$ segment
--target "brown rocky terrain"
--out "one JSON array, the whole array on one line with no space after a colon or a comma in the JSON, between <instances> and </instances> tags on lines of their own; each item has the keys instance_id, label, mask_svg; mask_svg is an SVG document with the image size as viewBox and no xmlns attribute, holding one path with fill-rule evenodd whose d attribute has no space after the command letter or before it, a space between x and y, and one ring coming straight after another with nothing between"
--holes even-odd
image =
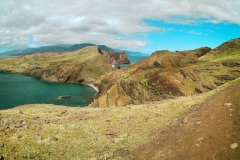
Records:
<instances>
[{"instance_id":1,"label":"brown rocky terrain","mask_svg":"<svg viewBox=\"0 0 240 160\"><path fill-rule=\"evenodd\" d=\"M239 83L219 92L210 99L205 102L195 106L185 114L178 117L172 125L161 130L161 131L154 133L154 140L140 147L133 152L126 152L121 151L120 153L125 159L144 160L158 160L162 159L181 160L211 159L220 160L236 160L240 159L240 99L239 101L240 93L240 85Z\"/></svg>"},{"instance_id":2,"label":"brown rocky terrain","mask_svg":"<svg viewBox=\"0 0 240 160\"><path fill-rule=\"evenodd\" d=\"M178 96L183 96L207 92L216 88L224 84L229 81L236 79L240 76L240 39L235 39L221 45L213 50L207 47L200 48L195 50L171 52L166 50L154 52L151 56L130 66L117 71L111 72L100 77L97 82L100 90L99 95L96 96L94 102L89 106L96 107L124 106L128 104L138 104L171 98Z\"/></svg>"}]
</instances>

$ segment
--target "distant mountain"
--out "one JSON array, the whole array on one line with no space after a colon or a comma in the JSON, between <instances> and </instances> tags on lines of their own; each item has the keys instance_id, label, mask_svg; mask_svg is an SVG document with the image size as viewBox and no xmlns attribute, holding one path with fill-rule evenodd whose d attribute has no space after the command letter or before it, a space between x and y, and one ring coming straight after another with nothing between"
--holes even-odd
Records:
<instances>
[{"instance_id":1,"label":"distant mountain","mask_svg":"<svg viewBox=\"0 0 240 160\"><path fill-rule=\"evenodd\" d=\"M86 43L82 43L80 44L76 44L72 45L68 44L60 44L56 45L39 47L35 48L29 48L18 50L7 51L2 53L0 53L0 57L2 57L7 58L5 57L21 56L28 55L36 53L53 52L70 52L85 48L85 47L90 46L96 46L96 44ZM126 53L129 57L134 56L143 56L145 57L149 55L147 55L140 52L136 52L123 50L115 49L109 47L105 45L98 45L99 49L111 52L118 52L125 51Z\"/></svg>"},{"instance_id":2,"label":"distant mountain","mask_svg":"<svg viewBox=\"0 0 240 160\"><path fill-rule=\"evenodd\" d=\"M73 45L71 44L59 44L55 45L55 46L67 48Z\"/></svg>"},{"instance_id":3,"label":"distant mountain","mask_svg":"<svg viewBox=\"0 0 240 160\"><path fill-rule=\"evenodd\" d=\"M74 51L84 48L88 46L97 46L95 44L87 43L83 43L81 44L76 44L69 46L71 47L65 48L67 49L63 51L66 51L70 52Z\"/></svg>"},{"instance_id":4,"label":"distant mountain","mask_svg":"<svg viewBox=\"0 0 240 160\"><path fill-rule=\"evenodd\" d=\"M34 48L29 48L18 50L7 51L2 53L0 53L0 56L5 56L5 57L7 56L11 57L12 56L21 56L28 55L36 53L49 52L65 52L69 46L65 45L54 45L52 46L46 46Z\"/></svg>"}]
</instances>

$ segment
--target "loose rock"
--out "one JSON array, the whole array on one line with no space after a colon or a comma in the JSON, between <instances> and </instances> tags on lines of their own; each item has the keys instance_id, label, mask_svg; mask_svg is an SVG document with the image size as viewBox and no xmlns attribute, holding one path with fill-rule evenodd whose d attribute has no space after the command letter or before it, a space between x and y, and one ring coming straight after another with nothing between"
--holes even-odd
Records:
<instances>
[{"instance_id":1,"label":"loose rock","mask_svg":"<svg viewBox=\"0 0 240 160\"><path fill-rule=\"evenodd\" d=\"M223 106L229 107L233 105L231 102L229 103L224 103Z\"/></svg>"},{"instance_id":2,"label":"loose rock","mask_svg":"<svg viewBox=\"0 0 240 160\"><path fill-rule=\"evenodd\" d=\"M50 137L46 140L49 142L54 142L58 141L58 138L54 137Z\"/></svg>"},{"instance_id":3,"label":"loose rock","mask_svg":"<svg viewBox=\"0 0 240 160\"><path fill-rule=\"evenodd\" d=\"M63 114L67 113L67 110L63 110L62 112L61 110L61 114Z\"/></svg>"},{"instance_id":4,"label":"loose rock","mask_svg":"<svg viewBox=\"0 0 240 160\"><path fill-rule=\"evenodd\" d=\"M201 123L201 121L196 122L197 125L200 125Z\"/></svg>"},{"instance_id":5,"label":"loose rock","mask_svg":"<svg viewBox=\"0 0 240 160\"><path fill-rule=\"evenodd\" d=\"M199 138L198 137L197 141L202 141L203 139L203 137Z\"/></svg>"},{"instance_id":6,"label":"loose rock","mask_svg":"<svg viewBox=\"0 0 240 160\"><path fill-rule=\"evenodd\" d=\"M41 141L42 139L42 137L38 135L34 136L34 139L37 141Z\"/></svg>"},{"instance_id":7,"label":"loose rock","mask_svg":"<svg viewBox=\"0 0 240 160\"><path fill-rule=\"evenodd\" d=\"M18 139L22 138L22 135L18 135L17 137Z\"/></svg>"},{"instance_id":8,"label":"loose rock","mask_svg":"<svg viewBox=\"0 0 240 160\"><path fill-rule=\"evenodd\" d=\"M188 117L185 117L183 121L183 123L187 123L188 121Z\"/></svg>"},{"instance_id":9,"label":"loose rock","mask_svg":"<svg viewBox=\"0 0 240 160\"><path fill-rule=\"evenodd\" d=\"M238 143L234 143L230 145L231 150L232 149L236 149L238 147Z\"/></svg>"},{"instance_id":10,"label":"loose rock","mask_svg":"<svg viewBox=\"0 0 240 160\"><path fill-rule=\"evenodd\" d=\"M4 158L1 154L0 156L0 160L4 160Z\"/></svg>"},{"instance_id":11,"label":"loose rock","mask_svg":"<svg viewBox=\"0 0 240 160\"><path fill-rule=\"evenodd\" d=\"M111 129L107 129L105 133L105 135L110 135L108 136L113 135L117 133L115 131Z\"/></svg>"}]
</instances>

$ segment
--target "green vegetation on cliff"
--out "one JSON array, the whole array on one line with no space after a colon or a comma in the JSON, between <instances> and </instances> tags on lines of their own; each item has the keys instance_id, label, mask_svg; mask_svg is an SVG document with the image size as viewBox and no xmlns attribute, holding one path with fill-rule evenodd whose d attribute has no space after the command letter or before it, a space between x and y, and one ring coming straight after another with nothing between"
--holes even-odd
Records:
<instances>
[{"instance_id":1,"label":"green vegetation on cliff","mask_svg":"<svg viewBox=\"0 0 240 160\"><path fill-rule=\"evenodd\" d=\"M74 83L83 82L94 83L95 79L96 79L101 75L114 70L111 66L108 59L98 52L98 46L93 46L89 47L86 47L82 49L73 52L59 53L41 53L29 55L22 57L11 58L5 59L0 60L0 70L3 71L26 74L48 81L63 82L76 82Z\"/></svg>"},{"instance_id":2,"label":"green vegetation on cliff","mask_svg":"<svg viewBox=\"0 0 240 160\"><path fill-rule=\"evenodd\" d=\"M240 39L235 39L221 45L213 50L207 47L200 48L195 50L171 52L166 50L162 51L156 51L146 59L142 60L137 63L123 69L105 74L98 79L100 94L95 98L94 102L89 106L99 107L124 106L128 104L138 104L171 98L178 96L191 95L206 92L214 89L224 84L229 81L236 79L240 76Z\"/></svg>"}]
</instances>

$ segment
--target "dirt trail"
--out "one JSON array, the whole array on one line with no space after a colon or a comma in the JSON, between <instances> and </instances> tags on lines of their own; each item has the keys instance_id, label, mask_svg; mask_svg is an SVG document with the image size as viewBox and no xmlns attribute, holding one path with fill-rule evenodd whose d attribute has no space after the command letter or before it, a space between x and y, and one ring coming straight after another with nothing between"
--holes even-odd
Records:
<instances>
[{"instance_id":1,"label":"dirt trail","mask_svg":"<svg viewBox=\"0 0 240 160\"><path fill-rule=\"evenodd\" d=\"M218 93L204 103L194 107L187 113L179 117L171 127L166 128L159 133L157 133L157 139L147 145L141 147L133 153L128 154L128 157L124 157L127 159L142 160L140 159L149 160L159 160L163 159L178 160L206 160L210 159L227 160L240 160L240 83L229 87Z\"/></svg>"}]
</instances>

